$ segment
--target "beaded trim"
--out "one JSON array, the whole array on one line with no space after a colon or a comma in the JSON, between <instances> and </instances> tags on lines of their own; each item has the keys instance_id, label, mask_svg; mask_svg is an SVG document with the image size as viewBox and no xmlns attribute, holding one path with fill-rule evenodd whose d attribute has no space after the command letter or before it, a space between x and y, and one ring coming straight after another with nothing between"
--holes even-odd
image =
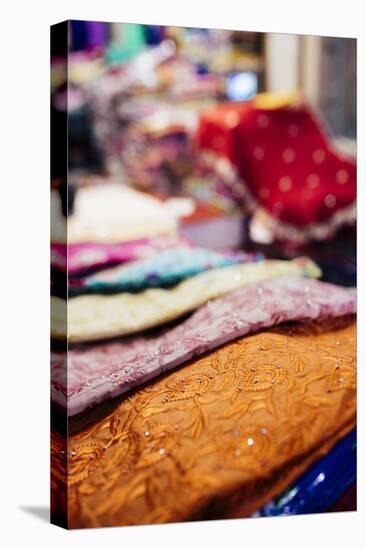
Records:
<instances>
[{"instance_id":1,"label":"beaded trim","mask_svg":"<svg viewBox=\"0 0 366 550\"><path fill-rule=\"evenodd\" d=\"M224 184L231 188L235 195L239 196L246 208L248 213L252 213L258 209L266 225L266 229L273 233L273 239L282 240L290 240L298 243L302 243L311 240L324 240L331 237L342 225L352 225L356 220L356 200L347 207L337 210L327 221L311 223L304 227L299 227L283 222L271 215L268 210L263 208L251 192L244 179L240 177L236 168L226 157L222 157L211 152L203 151L202 158L204 162L221 176Z\"/></svg>"}]
</instances>

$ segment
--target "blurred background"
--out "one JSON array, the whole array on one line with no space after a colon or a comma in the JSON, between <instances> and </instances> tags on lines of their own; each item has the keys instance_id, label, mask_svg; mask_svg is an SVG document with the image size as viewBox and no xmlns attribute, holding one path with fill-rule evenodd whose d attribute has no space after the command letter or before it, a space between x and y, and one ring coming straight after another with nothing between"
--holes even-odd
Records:
<instances>
[{"instance_id":1,"label":"blurred background","mask_svg":"<svg viewBox=\"0 0 366 550\"><path fill-rule=\"evenodd\" d=\"M355 214L349 210L355 203L355 181L347 182L348 171L339 167L333 182L329 183L329 170L320 179L319 189L326 187L321 209L315 200L304 203L304 194L292 198L298 209L309 208L308 225L303 219L297 228L294 206L286 219L286 203L270 202L265 190L255 191L257 172L249 165L247 173L241 164L241 141L250 143L250 126L244 134L246 120L241 106L249 104L255 109L268 108L270 121L276 121L276 111L290 107L299 115L316 117L312 132L304 125L303 144L318 143L318 132L324 140L324 149L336 163L345 158L354 167L356 151L356 39L326 37L81 21L69 21L67 82L62 44L52 44L51 83L51 121L63 120L66 110L68 115L68 173L65 175L65 159L57 152L52 155L52 187L60 193L64 207L68 196L69 214L74 215L74 203L81 187L113 181L151 195L166 203L179 221L180 233L199 245L217 249L244 249L259 251L270 257L290 257L304 253L319 262L327 280L348 285L356 284ZM315 187L317 175L304 162L298 169L310 174ZM236 157L219 143L235 143ZM272 135L273 145L283 138L279 122L278 132ZM206 137L215 137L217 145L209 146ZM271 174L271 159L267 159L266 173ZM261 147L253 151L261 161ZM297 125L290 122L289 128L297 132ZM339 193L348 190L347 200ZM228 118L225 108L233 106ZM247 196L248 187L254 203ZM242 133L235 130L237 121ZM287 191L285 178L282 191Z\"/></svg>"}]
</instances>

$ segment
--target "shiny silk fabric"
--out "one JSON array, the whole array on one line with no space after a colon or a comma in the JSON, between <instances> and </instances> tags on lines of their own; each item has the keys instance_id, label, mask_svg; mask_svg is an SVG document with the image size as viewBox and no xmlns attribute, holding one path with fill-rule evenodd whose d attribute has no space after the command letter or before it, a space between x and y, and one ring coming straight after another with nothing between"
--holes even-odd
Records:
<instances>
[{"instance_id":1,"label":"shiny silk fabric","mask_svg":"<svg viewBox=\"0 0 366 550\"><path fill-rule=\"evenodd\" d=\"M171 289L152 288L136 294L123 293L110 296L90 295L75 297L67 302L68 338L70 342L92 341L104 338L110 338L134 333L151 328L173 320L197 308L212 299L246 285L284 275L320 277L320 270L314 263L307 259L302 258L290 261L269 260L210 270L187 279ZM54 338L66 338L65 313L66 301L60 298L52 297L52 306L51 333Z\"/></svg>"},{"instance_id":2,"label":"shiny silk fabric","mask_svg":"<svg viewBox=\"0 0 366 550\"><path fill-rule=\"evenodd\" d=\"M52 355L51 398L72 416L102 401L115 397L156 377L192 359L246 334L287 321L322 320L356 312L356 292L352 289L347 289L318 281L292 277L281 277L256 285L250 285L223 296L202 307L189 318L181 322L178 326L159 331L158 334L132 337L128 339L68 350L67 356L63 353L56 353Z\"/></svg>"},{"instance_id":3,"label":"shiny silk fabric","mask_svg":"<svg viewBox=\"0 0 366 550\"><path fill-rule=\"evenodd\" d=\"M100 420L84 417L84 428L69 423L68 445L61 436L54 434L52 441L53 512L66 515L67 504L68 527L74 528L173 522L195 519L242 517L250 515L279 494L312 464L331 449L334 444L354 428L356 417L356 326L354 318L341 318L320 323L290 324L265 330L232 342L141 388L126 399L114 402L112 411L99 410Z\"/></svg>"}]
</instances>

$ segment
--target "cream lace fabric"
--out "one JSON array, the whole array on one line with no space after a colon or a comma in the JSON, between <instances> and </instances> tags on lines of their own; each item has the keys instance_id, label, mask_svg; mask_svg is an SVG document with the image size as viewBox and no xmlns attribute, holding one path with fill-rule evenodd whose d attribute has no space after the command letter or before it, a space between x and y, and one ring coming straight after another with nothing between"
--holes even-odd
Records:
<instances>
[{"instance_id":1,"label":"cream lace fabric","mask_svg":"<svg viewBox=\"0 0 366 550\"><path fill-rule=\"evenodd\" d=\"M170 290L155 288L137 294L123 293L110 296L98 295L86 295L69 300L67 306L67 320L68 334L66 334L65 311L65 300L56 297L52 297L52 315L51 326L52 336L56 338L68 338L70 342L89 341L120 336L134 333L154 327L173 320L197 308L212 299L246 285L284 275L304 276L316 278L320 276L320 269L308 259L297 259L292 261L283 261L271 260L212 270L188 279Z\"/></svg>"}]
</instances>

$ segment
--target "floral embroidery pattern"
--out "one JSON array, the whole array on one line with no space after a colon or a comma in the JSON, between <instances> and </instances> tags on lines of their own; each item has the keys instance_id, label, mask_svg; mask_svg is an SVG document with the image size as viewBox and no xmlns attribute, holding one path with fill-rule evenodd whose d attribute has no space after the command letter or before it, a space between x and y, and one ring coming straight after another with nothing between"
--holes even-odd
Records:
<instances>
[{"instance_id":1,"label":"floral embroidery pattern","mask_svg":"<svg viewBox=\"0 0 366 550\"><path fill-rule=\"evenodd\" d=\"M157 376L234 339L264 327L268 327L286 321L320 319L356 312L356 297L354 291L316 281L284 277L243 288L209 303L176 327L164 330L155 336L130 338L126 341L98 345L92 348L70 350L67 357L62 354L53 354L52 379L52 396L54 401L65 409L66 403L69 415L77 414L93 404L119 395ZM256 371L255 352L251 351L249 341L243 349L243 357L251 359L252 363L241 374L240 384L247 391L258 392L281 380L284 374L279 357L283 352L282 345L287 349L289 365L299 373L304 370L304 360L301 354L288 349L288 341L274 337L262 339L261 351L272 350L271 359L260 373ZM232 353L230 377L238 377L237 365L242 356ZM195 392L201 392L207 384L206 378L196 382ZM177 398L182 400L187 391L182 389Z\"/></svg>"},{"instance_id":2,"label":"floral embroidery pattern","mask_svg":"<svg viewBox=\"0 0 366 550\"><path fill-rule=\"evenodd\" d=\"M249 515L277 494L354 427L356 406L356 325L353 317L342 317L318 323L289 324L265 330L230 343L143 387L115 405L115 409L68 438L67 454L61 437L55 434L52 441L52 482L60 495L55 505L66 506L62 496L67 488L69 527L83 527L170 522L205 517L232 517Z\"/></svg>"}]
</instances>

